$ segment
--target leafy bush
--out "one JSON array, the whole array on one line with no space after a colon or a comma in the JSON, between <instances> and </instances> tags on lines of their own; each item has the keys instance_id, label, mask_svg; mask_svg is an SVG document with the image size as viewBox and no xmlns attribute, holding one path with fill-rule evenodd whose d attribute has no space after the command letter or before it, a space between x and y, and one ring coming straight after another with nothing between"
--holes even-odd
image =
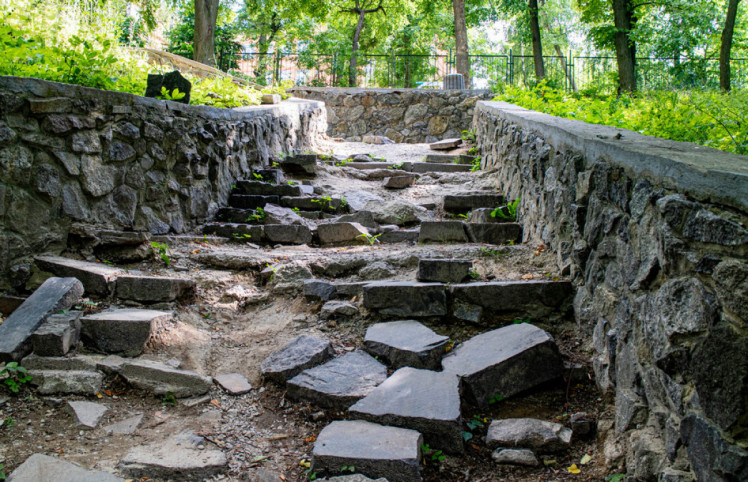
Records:
<instances>
[{"instance_id":1,"label":"leafy bush","mask_svg":"<svg viewBox=\"0 0 748 482\"><path fill-rule=\"evenodd\" d=\"M530 109L560 117L579 120L594 124L603 124L628 129L646 135L678 141L691 142L739 154L748 154L748 91L735 91L728 93L716 91L655 91L637 94L633 96L595 95L589 92L583 94L569 93L551 88L542 82L532 90L509 86L495 99L512 103Z\"/></svg>"}]
</instances>

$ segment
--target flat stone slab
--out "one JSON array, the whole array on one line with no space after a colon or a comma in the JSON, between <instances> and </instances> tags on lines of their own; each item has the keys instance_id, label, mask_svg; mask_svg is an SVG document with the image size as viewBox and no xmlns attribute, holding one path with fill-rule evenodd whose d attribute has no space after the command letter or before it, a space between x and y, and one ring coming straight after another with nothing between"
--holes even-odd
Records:
<instances>
[{"instance_id":1,"label":"flat stone slab","mask_svg":"<svg viewBox=\"0 0 748 482\"><path fill-rule=\"evenodd\" d=\"M563 364L557 347L551 335L539 328L528 323L520 323L507 326L478 335L461 344L442 360L444 371L461 376L462 394L478 406L485 407L498 398L506 398L561 376L563 369Z\"/></svg>"},{"instance_id":2,"label":"flat stone slab","mask_svg":"<svg viewBox=\"0 0 748 482\"><path fill-rule=\"evenodd\" d=\"M489 426L486 438L486 444L490 447L515 447L532 449L542 452L558 452L569 448L571 440L572 431L560 424L529 418L511 418L513 419L493 420Z\"/></svg>"},{"instance_id":3,"label":"flat stone slab","mask_svg":"<svg viewBox=\"0 0 748 482\"><path fill-rule=\"evenodd\" d=\"M87 344L107 354L119 354L124 356L133 357L142 353L145 345L152 333L172 319L172 313L154 310L134 309L116 309L111 311L107 311L86 316L81 319L82 327L82 334Z\"/></svg>"},{"instance_id":4,"label":"flat stone slab","mask_svg":"<svg viewBox=\"0 0 748 482\"><path fill-rule=\"evenodd\" d=\"M459 146L462 142L462 138L449 138L451 139L446 139L432 143L429 146L431 150L450 150L455 148Z\"/></svg>"},{"instance_id":5,"label":"flat stone slab","mask_svg":"<svg viewBox=\"0 0 748 482\"><path fill-rule=\"evenodd\" d=\"M304 371L287 382L287 394L291 399L308 401L324 408L343 410L365 396L387 378L387 370L385 366L363 351L354 351L324 364Z\"/></svg>"},{"instance_id":6,"label":"flat stone slab","mask_svg":"<svg viewBox=\"0 0 748 482\"><path fill-rule=\"evenodd\" d=\"M400 282L376 282L363 286L363 303L366 308L377 310L382 314L403 317L418 317L441 316L447 314L446 303L446 291L444 285L436 283Z\"/></svg>"},{"instance_id":7,"label":"flat stone slab","mask_svg":"<svg viewBox=\"0 0 748 482\"><path fill-rule=\"evenodd\" d=\"M481 282L450 285L449 292L452 299L479 306L496 314L509 313L522 314L539 317L562 311L572 300L574 292L572 283L568 281L532 280L528 281L509 281Z\"/></svg>"},{"instance_id":8,"label":"flat stone slab","mask_svg":"<svg viewBox=\"0 0 748 482\"><path fill-rule=\"evenodd\" d=\"M36 265L43 271L50 272L56 276L76 278L82 283L87 294L105 297L112 293L115 279L119 276L125 274L124 270L112 267L105 264L76 260L66 258L57 256L37 256L35 259Z\"/></svg>"},{"instance_id":9,"label":"flat stone slab","mask_svg":"<svg viewBox=\"0 0 748 482\"><path fill-rule=\"evenodd\" d=\"M102 389L104 376L101 372L86 370L29 370L29 374L33 377L31 383L37 387L37 392L42 395L65 394L94 395Z\"/></svg>"},{"instance_id":10,"label":"flat stone slab","mask_svg":"<svg viewBox=\"0 0 748 482\"><path fill-rule=\"evenodd\" d=\"M540 462L532 450L526 449L517 449L497 448L492 454L492 460L498 464L520 465L523 466L539 466Z\"/></svg>"},{"instance_id":11,"label":"flat stone slab","mask_svg":"<svg viewBox=\"0 0 748 482\"><path fill-rule=\"evenodd\" d=\"M387 177L383 179L383 187L390 189L405 189L409 187L414 184L417 180L419 176L413 175L403 175L399 176Z\"/></svg>"},{"instance_id":12,"label":"flat stone slab","mask_svg":"<svg viewBox=\"0 0 748 482\"><path fill-rule=\"evenodd\" d=\"M311 243L312 239L312 232L307 226L299 225L288 225L277 224L273 225L264 225L264 239L269 242L273 243L298 245Z\"/></svg>"},{"instance_id":13,"label":"flat stone slab","mask_svg":"<svg viewBox=\"0 0 748 482\"><path fill-rule=\"evenodd\" d=\"M340 473L343 466L353 466L357 472L372 478L382 477L391 481L421 481L420 467L422 435L413 430L383 426L363 421L335 421L323 429L317 437L312 454L312 470L333 474Z\"/></svg>"},{"instance_id":14,"label":"flat stone slab","mask_svg":"<svg viewBox=\"0 0 748 482\"><path fill-rule=\"evenodd\" d=\"M42 356L64 356L72 349L76 348L79 342L80 337L81 323L80 318L83 312L75 311L70 312L50 315L34 333L32 337L33 352L37 355Z\"/></svg>"},{"instance_id":15,"label":"flat stone slab","mask_svg":"<svg viewBox=\"0 0 748 482\"><path fill-rule=\"evenodd\" d=\"M420 243L468 243L469 241L463 222L457 221L427 221L421 223L418 241Z\"/></svg>"},{"instance_id":16,"label":"flat stone slab","mask_svg":"<svg viewBox=\"0 0 748 482\"><path fill-rule=\"evenodd\" d=\"M405 367L398 370L383 383L349 409L349 413L352 417L386 425L391 425L415 430L423 434L426 443L433 447L452 453L463 453L462 422L460 408L459 378L453 374Z\"/></svg>"},{"instance_id":17,"label":"flat stone slab","mask_svg":"<svg viewBox=\"0 0 748 482\"><path fill-rule=\"evenodd\" d=\"M207 448L204 439L189 431L185 431L165 441L149 445L133 447L119 463L118 468L126 476L134 478L147 478L171 480L203 480L222 473L228 469L228 460L222 451Z\"/></svg>"},{"instance_id":18,"label":"flat stone slab","mask_svg":"<svg viewBox=\"0 0 748 482\"><path fill-rule=\"evenodd\" d=\"M209 223L203 226L203 234L223 237L237 241L257 243L261 243L263 237L264 229L263 225L254 225L239 223Z\"/></svg>"},{"instance_id":19,"label":"flat stone slab","mask_svg":"<svg viewBox=\"0 0 748 482\"><path fill-rule=\"evenodd\" d=\"M366 236L369 235L369 229L358 223L350 222L339 222L337 223L327 223L319 224L317 229L320 242L323 245L358 244L367 244Z\"/></svg>"},{"instance_id":20,"label":"flat stone slab","mask_svg":"<svg viewBox=\"0 0 748 482\"><path fill-rule=\"evenodd\" d=\"M6 482L124 482L124 479L118 477L112 474L100 471L88 470L78 465L49 456L37 453L29 457L9 475Z\"/></svg>"},{"instance_id":21,"label":"flat stone slab","mask_svg":"<svg viewBox=\"0 0 748 482\"><path fill-rule=\"evenodd\" d=\"M339 300L332 300L325 303L320 310L320 318L325 319L354 316L359 313L359 309L353 304L347 301Z\"/></svg>"},{"instance_id":22,"label":"flat stone slab","mask_svg":"<svg viewBox=\"0 0 748 482\"><path fill-rule=\"evenodd\" d=\"M317 211L329 213L336 213L343 210L343 203L341 199L337 198L325 199L321 197L297 196L299 197L285 196L281 198L281 206L288 208L297 208L304 211Z\"/></svg>"},{"instance_id":23,"label":"flat stone slab","mask_svg":"<svg viewBox=\"0 0 748 482\"><path fill-rule=\"evenodd\" d=\"M404 320L375 324L368 328L364 340L364 349L371 354L382 358L395 369L407 366L432 370L439 370L441 366L441 360L446 352L448 337L439 335L419 322L412 320Z\"/></svg>"},{"instance_id":24,"label":"flat stone slab","mask_svg":"<svg viewBox=\"0 0 748 482\"><path fill-rule=\"evenodd\" d=\"M417 278L419 281L453 283L459 283L468 278L473 265L472 261L468 260L446 259L420 259L418 265Z\"/></svg>"},{"instance_id":25,"label":"flat stone slab","mask_svg":"<svg viewBox=\"0 0 748 482\"><path fill-rule=\"evenodd\" d=\"M285 173L307 175L314 175L316 170L317 158L316 154L298 154L282 159L279 163L280 167Z\"/></svg>"},{"instance_id":26,"label":"flat stone slab","mask_svg":"<svg viewBox=\"0 0 748 482\"><path fill-rule=\"evenodd\" d=\"M234 194L229 197L228 205L231 207L241 209L249 209L264 208L266 204L273 204L278 205L280 202L280 196L276 195L270 195L266 196L260 195L248 195Z\"/></svg>"},{"instance_id":27,"label":"flat stone slab","mask_svg":"<svg viewBox=\"0 0 748 482\"><path fill-rule=\"evenodd\" d=\"M68 408L76 420L76 422L81 428L88 429L92 429L96 427L103 416L108 410L108 408L100 404L84 401L68 401Z\"/></svg>"},{"instance_id":28,"label":"flat stone slab","mask_svg":"<svg viewBox=\"0 0 748 482\"><path fill-rule=\"evenodd\" d=\"M306 299L316 301L326 301L333 297L337 290L336 286L330 281L315 279L308 280L305 280L303 286L303 293Z\"/></svg>"},{"instance_id":29,"label":"flat stone slab","mask_svg":"<svg viewBox=\"0 0 748 482\"><path fill-rule=\"evenodd\" d=\"M206 394L212 386L212 379L193 371L176 369L164 364L147 360L127 360L114 367L115 371L124 378L127 382L136 387L158 395L164 395L170 392L177 398L184 398Z\"/></svg>"},{"instance_id":30,"label":"flat stone slab","mask_svg":"<svg viewBox=\"0 0 748 482\"><path fill-rule=\"evenodd\" d=\"M302 192L301 187L297 185L279 184L275 184L259 181L240 180L235 183L238 191L248 195L263 195L267 196L271 195L278 196L301 196Z\"/></svg>"},{"instance_id":31,"label":"flat stone slab","mask_svg":"<svg viewBox=\"0 0 748 482\"><path fill-rule=\"evenodd\" d=\"M187 302L194 298L196 287L196 282L190 279L125 275L117 278L115 291L116 298L148 303L178 301Z\"/></svg>"},{"instance_id":32,"label":"flat stone slab","mask_svg":"<svg viewBox=\"0 0 748 482\"><path fill-rule=\"evenodd\" d=\"M133 434L137 429L143 419L144 415L141 413L134 416L128 418L119 422L108 425L103 427L106 432L111 434L128 435Z\"/></svg>"},{"instance_id":33,"label":"flat stone slab","mask_svg":"<svg viewBox=\"0 0 748 482\"><path fill-rule=\"evenodd\" d=\"M232 373L228 374L216 375L213 380L227 392L232 395L241 395L247 393L252 390L252 386L244 376L238 373Z\"/></svg>"},{"instance_id":34,"label":"flat stone slab","mask_svg":"<svg viewBox=\"0 0 748 482\"><path fill-rule=\"evenodd\" d=\"M523 233L522 226L516 223L466 223L465 227L470 242L477 243L494 244L498 245L521 241Z\"/></svg>"},{"instance_id":35,"label":"flat stone slab","mask_svg":"<svg viewBox=\"0 0 748 482\"><path fill-rule=\"evenodd\" d=\"M417 173L434 172L471 172L472 166L468 164L440 164L425 162L414 162L411 166L411 172Z\"/></svg>"},{"instance_id":36,"label":"flat stone slab","mask_svg":"<svg viewBox=\"0 0 748 482\"><path fill-rule=\"evenodd\" d=\"M334 357L334 351L328 340L302 335L295 339L283 348L273 353L264 360L261 365L261 373L265 378L282 384L307 369L320 364Z\"/></svg>"},{"instance_id":37,"label":"flat stone slab","mask_svg":"<svg viewBox=\"0 0 748 482\"><path fill-rule=\"evenodd\" d=\"M414 243L418 242L420 231L419 227L412 229L403 229L385 232L378 238L380 242L389 244L398 243Z\"/></svg>"},{"instance_id":38,"label":"flat stone slab","mask_svg":"<svg viewBox=\"0 0 748 482\"><path fill-rule=\"evenodd\" d=\"M46 281L0 325L0 362L18 361L32 351L31 336L47 318L49 315L70 309L73 304L83 295L84 289L80 281L74 278L51 278Z\"/></svg>"},{"instance_id":39,"label":"flat stone slab","mask_svg":"<svg viewBox=\"0 0 748 482\"><path fill-rule=\"evenodd\" d=\"M470 193L468 194L446 195L443 200L443 207L446 212L458 214L463 214L478 208L495 208L505 204L505 196L494 193Z\"/></svg>"}]
</instances>

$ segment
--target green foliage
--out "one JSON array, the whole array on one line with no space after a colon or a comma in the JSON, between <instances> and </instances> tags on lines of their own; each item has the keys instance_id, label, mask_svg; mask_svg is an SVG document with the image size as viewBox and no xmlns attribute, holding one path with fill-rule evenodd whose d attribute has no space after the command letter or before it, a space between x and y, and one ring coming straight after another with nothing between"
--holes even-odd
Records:
<instances>
[{"instance_id":1,"label":"green foliage","mask_svg":"<svg viewBox=\"0 0 748 482\"><path fill-rule=\"evenodd\" d=\"M249 216L246 220L246 222L251 223L259 223L265 218L267 214L262 207L257 207L254 211L254 213Z\"/></svg>"},{"instance_id":2,"label":"green foliage","mask_svg":"<svg viewBox=\"0 0 748 482\"><path fill-rule=\"evenodd\" d=\"M355 471L355 466L344 466L341 468L341 472L345 472L347 471L351 473L354 473Z\"/></svg>"},{"instance_id":3,"label":"green foliage","mask_svg":"<svg viewBox=\"0 0 748 482\"><path fill-rule=\"evenodd\" d=\"M461 138L466 141L468 141L475 142L476 138L475 132L471 130L463 130L461 133Z\"/></svg>"},{"instance_id":4,"label":"green foliage","mask_svg":"<svg viewBox=\"0 0 748 482\"><path fill-rule=\"evenodd\" d=\"M177 88L170 92L165 87L161 87L161 95L158 97L165 100L178 101L185 97L186 94L182 92Z\"/></svg>"},{"instance_id":5,"label":"green foliage","mask_svg":"<svg viewBox=\"0 0 748 482\"><path fill-rule=\"evenodd\" d=\"M595 95L588 91L586 95L569 93L550 88L543 82L533 89L510 87L496 99L516 104L526 108L565 118L574 119L594 124L603 124L628 129L646 135L684 142L691 142L739 154L748 154L748 90L736 90L729 93L714 91L652 91L631 96Z\"/></svg>"},{"instance_id":6,"label":"green foliage","mask_svg":"<svg viewBox=\"0 0 748 482\"><path fill-rule=\"evenodd\" d=\"M494 395L489 398L489 404L495 404L500 402L503 400L503 396L501 395Z\"/></svg>"},{"instance_id":7,"label":"green foliage","mask_svg":"<svg viewBox=\"0 0 748 482\"><path fill-rule=\"evenodd\" d=\"M0 371L0 379L7 389L13 393L18 393L22 385L30 381L33 378L27 373L27 369L16 362L8 362Z\"/></svg>"},{"instance_id":8,"label":"green foliage","mask_svg":"<svg viewBox=\"0 0 748 482\"><path fill-rule=\"evenodd\" d=\"M441 450L432 449L428 444L421 445L421 450L424 456L424 462L428 456L432 461L441 462L446 459L446 457Z\"/></svg>"},{"instance_id":9,"label":"green foliage","mask_svg":"<svg viewBox=\"0 0 748 482\"><path fill-rule=\"evenodd\" d=\"M177 403L175 395L170 391L167 392L167 393L163 395L162 400L162 405L165 406L175 406Z\"/></svg>"},{"instance_id":10,"label":"green foliage","mask_svg":"<svg viewBox=\"0 0 748 482\"><path fill-rule=\"evenodd\" d=\"M475 158L472 162L472 166L470 170L472 172L476 172L481 170L481 158Z\"/></svg>"},{"instance_id":11,"label":"green foliage","mask_svg":"<svg viewBox=\"0 0 748 482\"><path fill-rule=\"evenodd\" d=\"M367 233L363 233L355 237L357 238L361 238L364 240L371 246L380 242L378 238L381 236L381 233L376 235L372 235Z\"/></svg>"},{"instance_id":12,"label":"green foliage","mask_svg":"<svg viewBox=\"0 0 748 482\"><path fill-rule=\"evenodd\" d=\"M618 473L614 474L612 474L606 477L605 480L607 482L622 482L626 479L626 474Z\"/></svg>"},{"instance_id":13,"label":"green foliage","mask_svg":"<svg viewBox=\"0 0 748 482\"><path fill-rule=\"evenodd\" d=\"M159 259L166 267L170 267L171 259L168 253L169 247L166 243L151 242L151 251L154 258Z\"/></svg>"},{"instance_id":14,"label":"green foliage","mask_svg":"<svg viewBox=\"0 0 748 482\"><path fill-rule=\"evenodd\" d=\"M491 212L491 217L497 217L504 219L512 220L516 220L517 216L517 211L520 198L518 198L504 206L497 207L494 211Z\"/></svg>"}]
</instances>

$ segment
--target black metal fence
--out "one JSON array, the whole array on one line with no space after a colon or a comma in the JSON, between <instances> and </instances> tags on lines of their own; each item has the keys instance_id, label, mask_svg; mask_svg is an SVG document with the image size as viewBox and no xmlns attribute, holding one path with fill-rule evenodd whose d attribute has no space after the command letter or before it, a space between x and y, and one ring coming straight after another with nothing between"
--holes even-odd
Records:
<instances>
[{"instance_id":1,"label":"black metal fence","mask_svg":"<svg viewBox=\"0 0 748 482\"><path fill-rule=\"evenodd\" d=\"M350 54L340 53L331 54L303 52L294 53L242 52L230 57L219 56L219 66L224 70L234 70L262 85L291 80L295 85L327 87L351 85L349 76ZM455 72L455 55L451 53L442 55L393 54L358 54L355 84L360 87L416 88L441 88L443 76ZM719 61L712 59L637 58L636 65L639 90L719 88ZM574 56L570 52L568 56L544 56L546 79L551 86L571 91L593 89L597 92L615 93L617 73L616 58L611 56ZM505 85L531 86L535 84L534 57L527 55L514 55L511 49L508 54L492 55L470 55L471 88L495 88ZM731 59L732 87L738 89L748 88L748 59Z\"/></svg>"}]
</instances>

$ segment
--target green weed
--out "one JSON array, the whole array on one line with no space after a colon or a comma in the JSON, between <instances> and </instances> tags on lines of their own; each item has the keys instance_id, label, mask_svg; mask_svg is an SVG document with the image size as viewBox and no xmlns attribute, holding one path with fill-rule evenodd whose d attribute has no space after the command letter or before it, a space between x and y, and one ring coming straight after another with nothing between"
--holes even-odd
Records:
<instances>
[{"instance_id":1,"label":"green weed","mask_svg":"<svg viewBox=\"0 0 748 482\"><path fill-rule=\"evenodd\" d=\"M15 394L20 391L21 386L29 382L32 378L28 373L26 368L18 364L20 363L13 361L15 362L8 362L0 371L0 378L8 390Z\"/></svg>"},{"instance_id":2,"label":"green weed","mask_svg":"<svg viewBox=\"0 0 748 482\"><path fill-rule=\"evenodd\" d=\"M380 242L378 238L381 236L381 233L376 235L372 235L367 233L363 233L355 237L357 238L361 238L365 241L371 246Z\"/></svg>"},{"instance_id":3,"label":"green weed","mask_svg":"<svg viewBox=\"0 0 748 482\"><path fill-rule=\"evenodd\" d=\"M154 258L159 259L166 267L170 267L171 259L168 253L169 247L166 243L151 242L151 251Z\"/></svg>"},{"instance_id":4,"label":"green weed","mask_svg":"<svg viewBox=\"0 0 748 482\"><path fill-rule=\"evenodd\" d=\"M519 196L518 198L504 206L497 207L494 211L491 212L491 217L497 217L510 220L516 220L518 207L520 200Z\"/></svg>"}]
</instances>

